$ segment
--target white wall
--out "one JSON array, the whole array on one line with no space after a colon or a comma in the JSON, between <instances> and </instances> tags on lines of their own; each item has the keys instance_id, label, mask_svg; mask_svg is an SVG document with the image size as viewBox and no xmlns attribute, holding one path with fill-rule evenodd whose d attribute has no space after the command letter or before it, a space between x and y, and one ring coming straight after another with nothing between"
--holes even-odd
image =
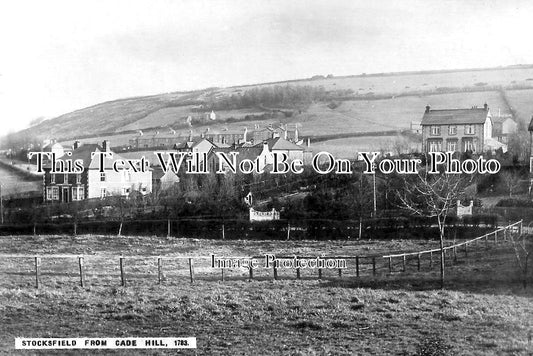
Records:
<instances>
[{"instance_id":1,"label":"white wall","mask_svg":"<svg viewBox=\"0 0 533 356\"><path fill-rule=\"evenodd\" d=\"M150 193L152 190L152 171L142 172L135 172L123 170L116 172L111 169L105 169L106 174L105 181L101 181L99 169L89 169L88 174L88 198L101 198L101 189L106 188L108 197L110 195L127 195L124 192L125 189L134 190L138 190L144 193Z\"/></svg>"}]
</instances>

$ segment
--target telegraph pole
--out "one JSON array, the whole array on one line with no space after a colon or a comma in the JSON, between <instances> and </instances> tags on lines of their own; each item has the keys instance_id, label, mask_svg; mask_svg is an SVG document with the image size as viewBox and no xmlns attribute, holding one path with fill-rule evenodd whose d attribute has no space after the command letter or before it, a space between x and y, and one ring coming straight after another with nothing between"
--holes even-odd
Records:
<instances>
[{"instance_id":1,"label":"telegraph pole","mask_svg":"<svg viewBox=\"0 0 533 356\"><path fill-rule=\"evenodd\" d=\"M0 209L1 223L3 226L4 222L3 203L2 190L2 185L0 182Z\"/></svg>"},{"instance_id":2,"label":"telegraph pole","mask_svg":"<svg viewBox=\"0 0 533 356\"><path fill-rule=\"evenodd\" d=\"M377 209L376 204L376 172L374 168L373 177L373 217L376 218L376 213Z\"/></svg>"},{"instance_id":3,"label":"telegraph pole","mask_svg":"<svg viewBox=\"0 0 533 356\"><path fill-rule=\"evenodd\" d=\"M533 144L532 140L533 134L533 116L532 116L528 126L527 129L529 132L529 146L528 155L527 159L529 164L529 196L531 196L531 191L533 180L531 176L531 154L533 153L531 150L531 145Z\"/></svg>"}]
</instances>

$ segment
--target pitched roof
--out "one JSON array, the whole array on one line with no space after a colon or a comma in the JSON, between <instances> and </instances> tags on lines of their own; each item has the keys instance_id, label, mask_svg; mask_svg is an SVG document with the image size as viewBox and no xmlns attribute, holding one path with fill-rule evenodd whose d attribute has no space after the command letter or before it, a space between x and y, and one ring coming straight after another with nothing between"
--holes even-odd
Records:
<instances>
[{"instance_id":1,"label":"pitched roof","mask_svg":"<svg viewBox=\"0 0 533 356\"><path fill-rule=\"evenodd\" d=\"M303 151L302 147L299 146L284 139L280 137L275 137L277 138L272 138L265 141L263 141L267 143L270 150L296 150Z\"/></svg>"},{"instance_id":2,"label":"pitched roof","mask_svg":"<svg viewBox=\"0 0 533 356\"><path fill-rule=\"evenodd\" d=\"M262 151L262 147L258 145L254 146L248 146L226 147L219 147L213 150L210 154L214 154L217 152L225 152L223 153L237 152L237 162L240 162L245 159L249 159L254 160L260 155Z\"/></svg>"},{"instance_id":3,"label":"pitched roof","mask_svg":"<svg viewBox=\"0 0 533 356\"><path fill-rule=\"evenodd\" d=\"M506 115L504 116L494 116L491 118L494 124L495 123L502 123L510 119L511 120L514 122L514 121L511 115Z\"/></svg>"},{"instance_id":4,"label":"pitched roof","mask_svg":"<svg viewBox=\"0 0 533 356\"><path fill-rule=\"evenodd\" d=\"M473 108L471 109L456 109L434 110L426 110L422 119L421 125L450 124L484 124L488 115L489 111L482 108Z\"/></svg>"},{"instance_id":5,"label":"pitched roof","mask_svg":"<svg viewBox=\"0 0 533 356\"><path fill-rule=\"evenodd\" d=\"M197 137L192 139L192 141L187 140L183 142L175 144L174 147L176 149L190 149L197 146L199 144L204 141L204 140L208 142L214 147L218 146L217 145L213 143L210 139L202 137Z\"/></svg>"},{"instance_id":6,"label":"pitched roof","mask_svg":"<svg viewBox=\"0 0 533 356\"><path fill-rule=\"evenodd\" d=\"M70 160L74 162L79 159L83 161L83 167L88 168L92 160L91 155L94 152L98 151L102 151L102 148L97 144L84 144L77 149L72 151L72 156L65 155L55 161L64 160ZM43 165L44 168L51 168L51 160L46 160Z\"/></svg>"}]
</instances>

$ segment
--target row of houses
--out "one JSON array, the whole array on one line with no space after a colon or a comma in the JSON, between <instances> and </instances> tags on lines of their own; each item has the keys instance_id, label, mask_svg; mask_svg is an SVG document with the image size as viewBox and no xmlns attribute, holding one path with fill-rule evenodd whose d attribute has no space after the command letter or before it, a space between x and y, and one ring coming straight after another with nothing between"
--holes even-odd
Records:
<instances>
[{"instance_id":1,"label":"row of houses","mask_svg":"<svg viewBox=\"0 0 533 356\"><path fill-rule=\"evenodd\" d=\"M274 123L262 128L256 124L252 130L246 127L235 129L226 128L216 129L209 127L196 135L208 139L219 146L246 143L256 144L271 138L280 137L294 143L301 143L298 128L298 124L288 124ZM168 132L163 132L157 131L145 134L141 131L134 137L129 140L129 147L133 149L158 148L172 148L176 142L181 141L187 137L194 136L194 132L190 130L188 135L185 137L170 128Z\"/></svg>"},{"instance_id":2,"label":"row of houses","mask_svg":"<svg viewBox=\"0 0 533 356\"><path fill-rule=\"evenodd\" d=\"M154 156L150 158L151 166L144 172L138 167L115 171L112 166L115 161L127 159L112 151L108 141L103 141L101 145L95 144L87 144L81 145L77 140L70 149L66 149L56 142L46 147L55 153L61 162L66 165L68 161L74 162L79 159L83 162L83 173L52 173L51 162L47 161L44 165L43 188L43 199L47 202L68 202L96 198L104 198L110 196L128 196L134 193L147 194L159 189L165 189L174 184L179 182L185 171L181 171L177 174L170 170L164 171ZM190 137L185 141L176 144L167 152L181 152L200 153L199 157L207 157L207 161L202 158L198 163L203 168L207 166L208 170L214 172L219 169L219 160L216 152L237 152L237 165L245 159L258 160L260 169L264 169L273 164L273 153L285 153L290 161L300 159L306 164L310 163L312 156L312 152L309 145L297 145L281 137L276 137L265 140L255 145L247 142L228 145L220 145L205 137ZM103 160L104 172L100 172L100 155L94 155L95 151L113 153L112 157L106 156ZM131 158L134 153L128 152L128 160L137 159L142 157ZM223 169L229 169L226 164Z\"/></svg>"}]
</instances>

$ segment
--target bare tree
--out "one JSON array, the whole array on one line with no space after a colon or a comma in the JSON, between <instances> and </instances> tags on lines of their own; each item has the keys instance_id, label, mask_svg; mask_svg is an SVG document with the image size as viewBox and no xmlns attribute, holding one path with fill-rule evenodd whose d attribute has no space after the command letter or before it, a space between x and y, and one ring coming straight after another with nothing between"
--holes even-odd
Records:
<instances>
[{"instance_id":1,"label":"bare tree","mask_svg":"<svg viewBox=\"0 0 533 356\"><path fill-rule=\"evenodd\" d=\"M509 197L512 197L513 192L519 187L520 183L520 178L519 174L513 171L505 171L501 173L501 178L507 189L509 193Z\"/></svg>"},{"instance_id":2,"label":"bare tree","mask_svg":"<svg viewBox=\"0 0 533 356\"><path fill-rule=\"evenodd\" d=\"M442 173L438 174L428 174L427 171L420 171L416 176L412 176L411 179L404 178L404 188L397 191L398 197L402 204L400 207L407 210L415 215L431 218L436 218L439 230L440 246L440 270L441 287L444 288L444 270L445 266L444 255L444 242L446 221L456 200L462 195L464 188L464 179L457 175L446 174Z\"/></svg>"}]
</instances>

